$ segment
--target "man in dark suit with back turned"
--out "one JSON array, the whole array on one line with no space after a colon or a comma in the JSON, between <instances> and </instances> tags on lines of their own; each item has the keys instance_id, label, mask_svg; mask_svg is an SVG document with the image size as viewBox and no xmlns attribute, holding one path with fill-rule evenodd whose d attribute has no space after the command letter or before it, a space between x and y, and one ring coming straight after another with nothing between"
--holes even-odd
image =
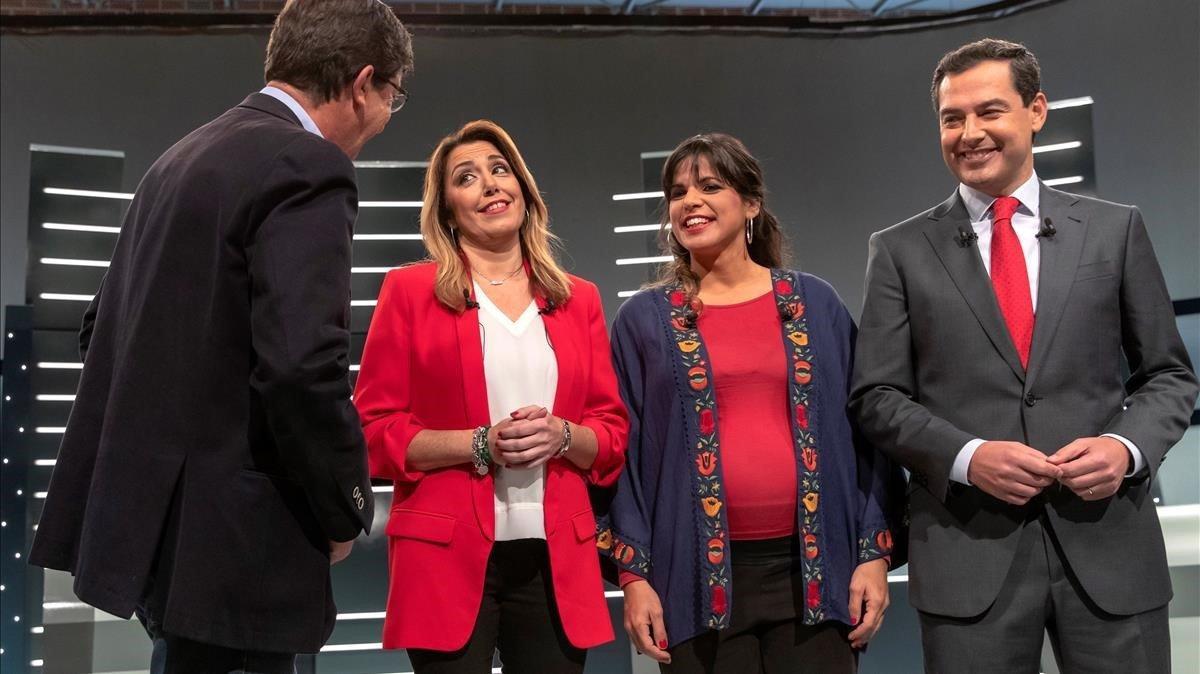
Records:
<instances>
[{"instance_id":1,"label":"man in dark suit with back turned","mask_svg":"<svg viewBox=\"0 0 1200 674\"><path fill-rule=\"evenodd\" d=\"M1167 606L1171 591L1163 540L1149 486L1168 450L1183 435L1197 394L1197 382L1176 327L1171 301L1138 209L1054 190L1041 183L1033 169L1033 140L1048 116L1038 62L1022 44L984 39L946 54L935 71L932 91L945 163L961 184L946 202L871 237L866 296L857 347L851 409L866 437L910 470L910 601L919 611L927 672L1037 673L1045 631L1064 672L1167 672L1170 666ZM1122 382L1122 352L1131 374Z\"/></svg>"},{"instance_id":2,"label":"man in dark suit with back turned","mask_svg":"<svg viewBox=\"0 0 1200 674\"><path fill-rule=\"evenodd\" d=\"M411 38L389 8L378 0L290 0L278 16L267 47L264 89L181 140L156 161L137 188L101 288L85 316L80 346L84 369L30 557L33 564L74 573L78 598L118 617L138 613L154 641L153 672L293 672L296 652L318 652L335 622L328 566L346 556L357 534L369 528L374 509L364 446L348 380L350 264L357 195L352 159L405 101L401 80L412 68Z\"/></svg>"}]
</instances>

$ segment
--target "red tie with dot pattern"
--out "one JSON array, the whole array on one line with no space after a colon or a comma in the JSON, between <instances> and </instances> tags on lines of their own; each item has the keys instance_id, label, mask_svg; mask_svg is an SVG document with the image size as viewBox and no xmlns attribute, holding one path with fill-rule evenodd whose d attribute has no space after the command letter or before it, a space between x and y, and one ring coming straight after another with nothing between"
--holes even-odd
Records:
<instances>
[{"instance_id":1,"label":"red tie with dot pattern","mask_svg":"<svg viewBox=\"0 0 1200 674\"><path fill-rule=\"evenodd\" d=\"M990 252L991 264L991 280L997 300L1023 368L1027 368L1035 320L1027 268L1021 245L1011 224L1011 218L1021 204L1017 198L1009 196L997 198L992 207L993 220Z\"/></svg>"}]
</instances>

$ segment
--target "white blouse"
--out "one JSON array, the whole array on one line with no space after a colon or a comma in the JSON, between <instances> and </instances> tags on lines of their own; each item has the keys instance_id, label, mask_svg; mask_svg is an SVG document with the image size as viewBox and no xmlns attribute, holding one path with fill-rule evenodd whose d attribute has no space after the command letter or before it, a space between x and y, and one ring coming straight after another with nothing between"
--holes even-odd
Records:
<instances>
[{"instance_id":1,"label":"white blouse","mask_svg":"<svg viewBox=\"0 0 1200 674\"><path fill-rule=\"evenodd\" d=\"M549 343L542 318L533 301L515 321L511 320L493 303L476 282L474 289L480 307L478 313L483 351L483 359L490 418L493 425L502 421L519 408L534 404L551 410L557 388L558 368L554 352ZM544 495L544 465L533 469L494 467L495 540L500 541L528 538L545 538L543 503Z\"/></svg>"}]
</instances>

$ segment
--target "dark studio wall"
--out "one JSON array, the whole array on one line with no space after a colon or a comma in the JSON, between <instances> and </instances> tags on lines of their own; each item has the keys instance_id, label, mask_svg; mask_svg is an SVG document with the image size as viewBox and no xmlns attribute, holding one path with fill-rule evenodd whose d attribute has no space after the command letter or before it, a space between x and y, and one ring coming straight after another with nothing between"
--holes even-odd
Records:
<instances>
[{"instance_id":1,"label":"dark studio wall","mask_svg":"<svg viewBox=\"0 0 1200 674\"><path fill-rule=\"evenodd\" d=\"M424 159L441 136L467 120L489 116L513 132L548 199L555 229L566 241L569 267L602 285L610 314L619 303L615 291L634 286L645 270L614 267L616 257L646 254L643 238L613 235L613 225L646 223L643 202L612 202L611 194L643 190L639 152L668 149L689 133L718 129L740 136L765 164L771 205L787 226L798 266L831 280L856 314L861 304L867 237L873 232L942 200L954 186L938 154L935 120L926 94L931 69L943 51L980 36L997 36L1024 41L1040 56L1050 99L1092 95L1097 185L1101 197L1141 205L1174 298L1200 296L1200 196L1200 6L1192 0L1112 1L1069 0L998 20L896 35L835 39L739 35L518 36L416 33L417 72L406 84L413 94L410 103L359 159ZM124 188L131 191L151 162L174 141L260 87L265 34L0 36L0 143L3 305L23 303L30 142L125 151Z\"/></svg>"}]
</instances>

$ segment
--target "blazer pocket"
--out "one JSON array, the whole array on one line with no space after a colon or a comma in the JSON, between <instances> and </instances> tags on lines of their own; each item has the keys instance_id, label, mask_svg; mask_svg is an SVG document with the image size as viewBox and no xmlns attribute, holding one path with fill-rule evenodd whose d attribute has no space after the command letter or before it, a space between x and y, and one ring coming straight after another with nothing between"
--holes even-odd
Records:
<instances>
[{"instance_id":1,"label":"blazer pocket","mask_svg":"<svg viewBox=\"0 0 1200 674\"><path fill-rule=\"evenodd\" d=\"M1084 281L1101 278L1107 278L1114 275L1113 263L1110 259L1097 262L1084 264L1078 266L1075 278L1076 282Z\"/></svg>"},{"instance_id":2,"label":"blazer pocket","mask_svg":"<svg viewBox=\"0 0 1200 674\"><path fill-rule=\"evenodd\" d=\"M410 538L444 545L448 545L452 540L456 524L456 518L447 515L403 509L393 510L386 528L386 535L393 537Z\"/></svg>"},{"instance_id":3,"label":"blazer pocket","mask_svg":"<svg viewBox=\"0 0 1200 674\"><path fill-rule=\"evenodd\" d=\"M572 525L577 539L581 542L587 541L593 539L596 533L596 522L591 508L575 514L571 518Z\"/></svg>"}]
</instances>

